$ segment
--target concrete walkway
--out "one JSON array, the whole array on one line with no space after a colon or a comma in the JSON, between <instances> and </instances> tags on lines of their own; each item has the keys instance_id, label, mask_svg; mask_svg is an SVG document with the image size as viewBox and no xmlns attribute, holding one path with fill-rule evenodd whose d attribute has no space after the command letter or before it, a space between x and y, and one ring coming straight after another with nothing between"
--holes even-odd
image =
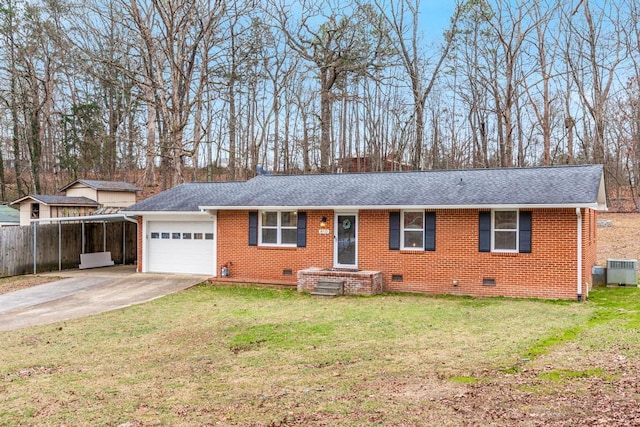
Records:
<instances>
[{"instance_id":1,"label":"concrete walkway","mask_svg":"<svg viewBox=\"0 0 640 427\"><path fill-rule=\"evenodd\" d=\"M55 281L9 293L0 296L0 331L4 331L74 319L124 307L152 300L194 286L207 280L208 276L196 275L178 275L143 273L135 273L135 268L130 265L82 270L72 270L42 274L62 278Z\"/></svg>"}]
</instances>

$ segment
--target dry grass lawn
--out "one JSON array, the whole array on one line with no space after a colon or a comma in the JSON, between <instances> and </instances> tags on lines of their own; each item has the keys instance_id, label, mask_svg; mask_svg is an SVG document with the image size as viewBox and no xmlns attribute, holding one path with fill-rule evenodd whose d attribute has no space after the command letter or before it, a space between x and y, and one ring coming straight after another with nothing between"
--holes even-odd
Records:
<instances>
[{"instance_id":1,"label":"dry grass lawn","mask_svg":"<svg viewBox=\"0 0 640 427\"><path fill-rule=\"evenodd\" d=\"M317 299L294 292L269 289L201 286L160 300L71 322L0 333L0 425L55 426L194 426L337 426L496 425L640 425L640 291L636 288L597 289L586 303L527 300L387 295L368 298ZM640 220L628 220L626 216L614 217L612 227L600 229L601 258L632 258Z\"/></svg>"}]
</instances>

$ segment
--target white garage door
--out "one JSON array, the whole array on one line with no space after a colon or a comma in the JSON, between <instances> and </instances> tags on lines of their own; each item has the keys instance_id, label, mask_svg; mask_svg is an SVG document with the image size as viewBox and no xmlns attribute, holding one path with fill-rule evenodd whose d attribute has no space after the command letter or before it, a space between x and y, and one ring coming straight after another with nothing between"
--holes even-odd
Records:
<instances>
[{"instance_id":1,"label":"white garage door","mask_svg":"<svg viewBox=\"0 0 640 427\"><path fill-rule=\"evenodd\" d=\"M148 226L148 271L155 272L199 274L209 274L214 275L215 265L215 246L214 221L149 221Z\"/></svg>"}]
</instances>

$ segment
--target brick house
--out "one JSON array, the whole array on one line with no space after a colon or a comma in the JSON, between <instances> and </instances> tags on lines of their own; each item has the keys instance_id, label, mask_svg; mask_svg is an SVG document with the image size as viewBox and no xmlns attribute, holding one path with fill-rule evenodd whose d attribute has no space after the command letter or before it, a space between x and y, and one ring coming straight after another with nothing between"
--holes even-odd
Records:
<instances>
[{"instance_id":1,"label":"brick house","mask_svg":"<svg viewBox=\"0 0 640 427\"><path fill-rule=\"evenodd\" d=\"M603 169L600 165L537 168L465 170L286 176L259 176L245 182L183 184L140 202L124 210L138 216L138 270L144 272L208 273L219 281L232 280L254 283L295 283L303 292L312 290L306 278L317 275L339 276L351 274L372 279L369 287L352 286L351 292L364 294L385 291L399 291L465 295L585 299L591 286L591 270L596 261L596 211L606 209Z\"/></svg>"}]
</instances>

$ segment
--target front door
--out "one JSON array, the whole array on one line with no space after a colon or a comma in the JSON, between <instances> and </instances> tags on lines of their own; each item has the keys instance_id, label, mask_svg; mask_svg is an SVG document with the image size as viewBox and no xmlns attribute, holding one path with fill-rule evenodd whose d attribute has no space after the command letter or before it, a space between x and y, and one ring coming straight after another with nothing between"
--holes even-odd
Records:
<instances>
[{"instance_id":1,"label":"front door","mask_svg":"<svg viewBox=\"0 0 640 427\"><path fill-rule=\"evenodd\" d=\"M335 214L336 223L335 225L334 248L334 266L340 268L357 268L357 215L353 213L347 214Z\"/></svg>"}]
</instances>

